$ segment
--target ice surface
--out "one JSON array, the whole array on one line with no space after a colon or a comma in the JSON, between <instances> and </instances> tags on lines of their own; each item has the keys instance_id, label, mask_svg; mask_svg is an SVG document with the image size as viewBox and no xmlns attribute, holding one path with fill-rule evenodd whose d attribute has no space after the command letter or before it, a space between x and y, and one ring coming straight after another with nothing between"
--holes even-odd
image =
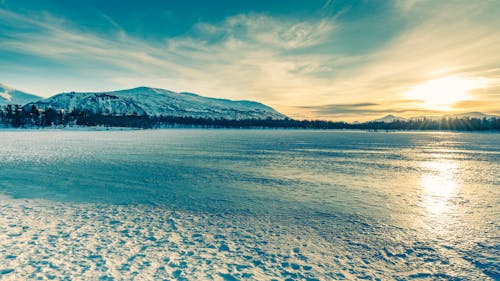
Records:
<instances>
[{"instance_id":1,"label":"ice surface","mask_svg":"<svg viewBox=\"0 0 500 281\"><path fill-rule=\"evenodd\" d=\"M44 131L0 131L0 208L0 280L49 279L225 280L410 280L497 280L499 276L500 241L498 235L500 207L500 149L497 134L319 132L311 131L205 130L130 131L91 132Z\"/></svg>"}]
</instances>

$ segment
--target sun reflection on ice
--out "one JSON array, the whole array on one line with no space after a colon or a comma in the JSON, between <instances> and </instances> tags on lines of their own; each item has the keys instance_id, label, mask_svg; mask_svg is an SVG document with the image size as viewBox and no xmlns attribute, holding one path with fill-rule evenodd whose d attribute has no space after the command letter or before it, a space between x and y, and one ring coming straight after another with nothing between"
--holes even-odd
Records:
<instances>
[{"instance_id":1,"label":"sun reflection on ice","mask_svg":"<svg viewBox=\"0 0 500 281\"><path fill-rule=\"evenodd\" d=\"M427 212L431 215L442 215L450 209L449 201L456 193L458 186L456 174L458 166L457 162L449 160L443 160L437 159L433 161L425 162L422 164L424 171L421 176L421 184L423 191L423 204Z\"/></svg>"}]
</instances>

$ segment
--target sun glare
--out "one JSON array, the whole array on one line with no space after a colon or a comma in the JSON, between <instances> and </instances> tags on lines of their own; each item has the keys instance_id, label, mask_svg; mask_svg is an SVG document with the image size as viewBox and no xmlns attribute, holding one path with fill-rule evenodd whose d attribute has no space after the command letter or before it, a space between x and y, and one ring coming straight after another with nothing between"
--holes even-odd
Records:
<instances>
[{"instance_id":1,"label":"sun glare","mask_svg":"<svg viewBox=\"0 0 500 281\"><path fill-rule=\"evenodd\" d=\"M435 160L433 161L422 163L423 168L428 172L422 173L421 182L423 189L424 205L429 214L440 215L447 210L449 206L447 201L451 198L458 187L458 184L456 178L456 170L459 168L456 162L444 160Z\"/></svg>"},{"instance_id":2,"label":"sun glare","mask_svg":"<svg viewBox=\"0 0 500 281\"><path fill-rule=\"evenodd\" d=\"M487 85L485 79L481 78L464 78L456 76L448 76L446 77L428 81L414 87L410 91L406 92L406 96L411 99L419 100L424 102L426 108L436 110L450 110L452 105L458 102L473 99L469 94L469 92L474 89L483 88Z\"/></svg>"}]
</instances>

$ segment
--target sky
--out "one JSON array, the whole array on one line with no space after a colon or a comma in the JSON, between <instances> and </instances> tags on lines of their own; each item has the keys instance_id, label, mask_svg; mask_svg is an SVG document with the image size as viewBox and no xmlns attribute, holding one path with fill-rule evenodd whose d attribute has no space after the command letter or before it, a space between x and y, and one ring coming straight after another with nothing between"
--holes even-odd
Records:
<instances>
[{"instance_id":1,"label":"sky","mask_svg":"<svg viewBox=\"0 0 500 281\"><path fill-rule=\"evenodd\" d=\"M479 111L500 116L500 0L451 0L447 1L403 0L355 0L351 1L329 0L277 0L175 1L53 0L0 0L0 83L44 97L67 91L106 91L144 86L196 93L205 96L262 102L293 118L308 118L351 121L364 121L390 114L405 117Z\"/></svg>"}]
</instances>

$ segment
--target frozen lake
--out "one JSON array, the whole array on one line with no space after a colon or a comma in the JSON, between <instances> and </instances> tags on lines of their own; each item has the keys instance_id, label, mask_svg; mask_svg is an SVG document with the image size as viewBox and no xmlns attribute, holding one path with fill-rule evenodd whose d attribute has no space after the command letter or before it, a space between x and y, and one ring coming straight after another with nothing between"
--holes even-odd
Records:
<instances>
[{"instance_id":1,"label":"frozen lake","mask_svg":"<svg viewBox=\"0 0 500 281\"><path fill-rule=\"evenodd\" d=\"M179 130L144 131L0 131L0 280L41 279L159 280L163 279L194 280L341 280L365 279L370 280L444 279L499 280L500 274L500 133L460 133L414 132L387 133L291 130Z\"/></svg>"}]
</instances>

